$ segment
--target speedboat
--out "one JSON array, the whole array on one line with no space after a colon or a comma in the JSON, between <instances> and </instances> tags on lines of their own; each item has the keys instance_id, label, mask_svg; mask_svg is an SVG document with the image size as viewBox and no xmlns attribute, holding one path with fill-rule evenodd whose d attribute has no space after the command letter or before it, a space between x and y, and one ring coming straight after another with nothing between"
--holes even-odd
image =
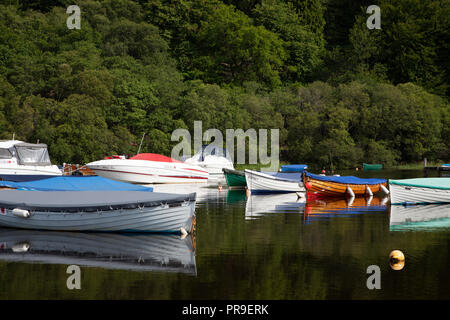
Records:
<instances>
[{"instance_id":1,"label":"speedboat","mask_svg":"<svg viewBox=\"0 0 450 320\"><path fill-rule=\"evenodd\" d=\"M225 176L223 172L223 168L234 170L233 162L229 154L226 149L210 147L203 145L201 151L197 153L192 157L185 160L185 163L199 166L208 172L209 176L210 182L218 182L222 181L225 182Z\"/></svg>"},{"instance_id":2,"label":"speedboat","mask_svg":"<svg viewBox=\"0 0 450 320\"><path fill-rule=\"evenodd\" d=\"M182 162L163 155L151 153L142 153L128 159L121 157L115 157L97 161L86 164L86 166L100 176L114 180L139 184L170 183L190 183L207 182L208 178L208 172L201 167L191 164Z\"/></svg>"},{"instance_id":3,"label":"speedboat","mask_svg":"<svg viewBox=\"0 0 450 320\"><path fill-rule=\"evenodd\" d=\"M0 141L0 180L15 181L29 181L43 179L62 175L62 171L56 165L52 165L50 159L46 144L31 144L16 140L9 140L5 141Z\"/></svg>"}]
</instances>

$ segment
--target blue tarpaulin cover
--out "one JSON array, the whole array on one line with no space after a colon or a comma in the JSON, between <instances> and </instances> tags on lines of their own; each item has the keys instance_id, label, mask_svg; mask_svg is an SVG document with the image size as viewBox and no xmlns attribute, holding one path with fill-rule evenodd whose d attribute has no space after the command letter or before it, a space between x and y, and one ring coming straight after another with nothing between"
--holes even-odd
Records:
<instances>
[{"instance_id":1,"label":"blue tarpaulin cover","mask_svg":"<svg viewBox=\"0 0 450 320\"><path fill-rule=\"evenodd\" d=\"M77 176L62 176L60 177L55 177L34 181L22 182L0 181L0 187L7 187L20 190L33 191L143 191L152 192L153 188L117 181L97 176L87 176L83 177Z\"/></svg>"},{"instance_id":2,"label":"blue tarpaulin cover","mask_svg":"<svg viewBox=\"0 0 450 320\"><path fill-rule=\"evenodd\" d=\"M281 172L302 172L308 168L308 166L303 164L298 164L294 165L282 165L281 168Z\"/></svg>"},{"instance_id":3,"label":"blue tarpaulin cover","mask_svg":"<svg viewBox=\"0 0 450 320\"><path fill-rule=\"evenodd\" d=\"M306 176L310 177L317 180L333 182L345 184L369 185L373 185L377 184L386 183L386 179L366 178L360 178L353 176L326 176L318 175L307 172L306 171Z\"/></svg>"}]
</instances>

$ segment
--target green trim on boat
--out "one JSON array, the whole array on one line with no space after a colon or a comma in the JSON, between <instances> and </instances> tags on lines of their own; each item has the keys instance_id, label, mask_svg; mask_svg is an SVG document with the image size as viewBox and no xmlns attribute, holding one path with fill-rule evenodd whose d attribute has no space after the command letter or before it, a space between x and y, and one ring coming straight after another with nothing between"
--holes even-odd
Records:
<instances>
[{"instance_id":1,"label":"green trim on boat","mask_svg":"<svg viewBox=\"0 0 450 320\"><path fill-rule=\"evenodd\" d=\"M223 170L228 186L233 187L245 187L246 185L246 180L244 172L233 170L227 169L223 169Z\"/></svg>"},{"instance_id":2,"label":"green trim on boat","mask_svg":"<svg viewBox=\"0 0 450 320\"><path fill-rule=\"evenodd\" d=\"M391 180L389 180L389 184L416 187L437 189L450 190L450 178L417 178L413 179Z\"/></svg>"}]
</instances>

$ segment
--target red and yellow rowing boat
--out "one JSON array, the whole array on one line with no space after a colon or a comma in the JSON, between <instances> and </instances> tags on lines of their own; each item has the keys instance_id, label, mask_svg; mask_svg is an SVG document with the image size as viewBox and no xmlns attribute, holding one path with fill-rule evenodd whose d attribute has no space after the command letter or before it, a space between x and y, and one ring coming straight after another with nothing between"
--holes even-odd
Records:
<instances>
[{"instance_id":1,"label":"red and yellow rowing boat","mask_svg":"<svg viewBox=\"0 0 450 320\"><path fill-rule=\"evenodd\" d=\"M305 187L309 196L314 196L343 197L348 196L352 197L359 196L370 196L381 191L388 193L386 186L387 182L385 179L373 179L375 178L366 179L350 176L330 176L318 175L307 172L304 172L303 179Z\"/></svg>"}]
</instances>

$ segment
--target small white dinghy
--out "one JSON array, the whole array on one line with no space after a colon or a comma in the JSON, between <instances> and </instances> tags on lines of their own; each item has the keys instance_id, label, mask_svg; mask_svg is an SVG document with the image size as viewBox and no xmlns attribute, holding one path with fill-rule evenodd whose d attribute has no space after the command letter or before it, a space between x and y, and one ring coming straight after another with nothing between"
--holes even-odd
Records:
<instances>
[{"instance_id":1,"label":"small white dinghy","mask_svg":"<svg viewBox=\"0 0 450 320\"><path fill-rule=\"evenodd\" d=\"M395 205L402 204L427 204L450 203L450 178L418 178L414 179L389 180L389 186L391 198L391 204Z\"/></svg>"},{"instance_id":2,"label":"small white dinghy","mask_svg":"<svg viewBox=\"0 0 450 320\"><path fill-rule=\"evenodd\" d=\"M152 232L178 233L185 234L193 230L195 223L195 193L185 195L135 191L37 191L5 190L0 192L0 226L28 229L71 231Z\"/></svg>"},{"instance_id":3,"label":"small white dinghy","mask_svg":"<svg viewBox=\"0 0 450 320\"><path fill-rule=\"evenodd\" d=\"M245 175L247 184L247 188L253 193L276 193L299 192L305 192L305 188L302 179L302 173L263 172L253 171L254 170L245 169Z\"/></svg>"}]
</instances>

